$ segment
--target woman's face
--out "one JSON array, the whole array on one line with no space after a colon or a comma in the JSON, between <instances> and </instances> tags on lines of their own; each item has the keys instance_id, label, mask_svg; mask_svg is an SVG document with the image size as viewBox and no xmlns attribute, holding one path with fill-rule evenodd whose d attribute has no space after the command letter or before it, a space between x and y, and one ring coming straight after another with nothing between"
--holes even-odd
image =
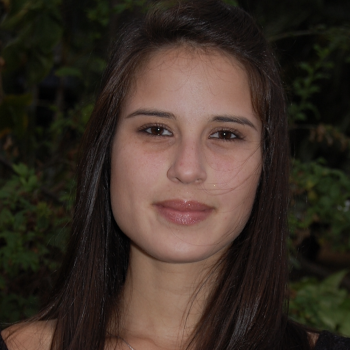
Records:
<instances>
[{"instance_id":1,"label":"woman's face","mask_svg":"<svg viewBox=\"0 0 350 350\"><path fill-rule=\"evenodd\" d=\"M132 244L153 258L168 262L179 263L200 261L220 254L242 231L250 215L262 167L261 140L261 122L254 112L246 72L235 59L216 51L205 53L183 48L178 48L159 52L152 56L147 65L137 74L135 85L124 103L113 143L111 165L111 198L113 214L120 228L131 239Z\"/></svg>"}]
</instances>

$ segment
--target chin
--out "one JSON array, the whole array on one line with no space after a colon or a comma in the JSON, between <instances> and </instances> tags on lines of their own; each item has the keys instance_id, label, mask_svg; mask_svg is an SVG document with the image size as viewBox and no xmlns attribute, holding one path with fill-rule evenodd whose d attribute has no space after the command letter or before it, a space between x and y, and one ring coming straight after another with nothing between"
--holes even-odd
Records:
<instances>
[{"instance_id":1,"label":"chin","mask_svg":"<svg viewBox=\"0 0 350 350\"><path fill-rule=\"evenodd\" d=\"M210 248L208 245L202 246L191 244L182 244L177 247L173 245L170 247L157 247L155 244L151 247L145 247L143 248L132 242L132 246L137 250L143 254L156 260L162 262L176 264L186 264L206 261L217 261L220 257L226 250L230 243L222 247L214 247L218 249L213 249L214 243Z\"/></svg>"}]
</instances>

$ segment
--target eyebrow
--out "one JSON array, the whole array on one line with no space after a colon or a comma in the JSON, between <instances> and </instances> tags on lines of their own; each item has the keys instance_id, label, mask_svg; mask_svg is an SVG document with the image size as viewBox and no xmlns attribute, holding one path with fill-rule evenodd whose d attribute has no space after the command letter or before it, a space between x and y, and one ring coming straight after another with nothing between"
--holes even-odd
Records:
<instances>
[{"instance_id":1,"label":"eyebrow","mask_svg":"<svg viewBox=\"0 0 350 350\"><path fill-rule=\"evenodd\" d=\"M173 119L176 120L175 114L168 112L156 110L143 109L139 109L132 113L127 116L126 119L129 118L142 115L147 116L155 116L169 119Z\"/></svg>"},{"instance_id":2,"label":"eyebrow","mask_svg":"<svg viewBox=\"0 0 350 350\"><path fill-rule=\"evenodd\" d=\"M257 129L253 123L248 119L242 116L229 116L225 115L223 116L216 116L211 119L211 121L226 122L237 123L242 125L246 125L251 127L257 130Z\"/></svg>"},{"instance_id":3,"label":"eyebrow","mask_svg":"<svg viewBox=\"0 0 350 350\"><path fill-rule=\"evenodd\" d=\"M169 112L150 109L138 109L132 113L128 115L127 115L126 119L131 118L137 116L154 116L163 118L176 120L176 116L173 113ZM257 129L253 123L248 119L242 116L241 116L219 115L221 116L215 116L209 120L212 122L220 122L237 123L243 125L249 126L257 130Z\"/></svg>"}]
</instances>

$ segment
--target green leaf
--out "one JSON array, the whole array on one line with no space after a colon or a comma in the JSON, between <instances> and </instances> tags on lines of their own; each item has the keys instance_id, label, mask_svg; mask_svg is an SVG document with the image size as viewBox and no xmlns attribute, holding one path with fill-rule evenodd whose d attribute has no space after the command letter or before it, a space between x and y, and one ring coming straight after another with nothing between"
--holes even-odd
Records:
<instances>
[{"instance_id":1,"label":"green leaf","mask_svg":"<svg viewBox=\"0 0 350 350\"><path fill-rule=\"evenodd\" d=\"M4 97L2 102L0 105L0 131L6 129L10 130L19 138L23 138L26 132L28 123L27 108L31 104L32 100L32 96L29 94L24 94L22 95L8 95Z\"/></svg>"},{"instance_id":2,"label":"green leaf","mask_svg":"<svg viewBox=\"0 0 350 350\"><path fill-rule=\"evenodd\" d=\"M59 77L64 77L68 76L75 77L79 77L79 79L82 75L81 71L79 69L71 67L61 67L55 71L55 75Z\"/></svg>"},{"instance_id":3,"label":"green leaf","mask_svg":"<svg viewBox=\"0 0 350 350\"><path fill-rule=\"evenodd\" d=\"M338 288L341 282L345 276L348 272L347 270L343 270L339 272L332 275L325 279L322 283L322 288L323 290L327 290L336 291Z\"/></svg>"}]
</instances>

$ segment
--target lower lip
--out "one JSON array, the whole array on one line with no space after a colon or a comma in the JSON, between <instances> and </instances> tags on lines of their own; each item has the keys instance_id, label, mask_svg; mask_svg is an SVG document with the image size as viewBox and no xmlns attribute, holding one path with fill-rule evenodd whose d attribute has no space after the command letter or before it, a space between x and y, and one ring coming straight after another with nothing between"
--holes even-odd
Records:
<instances>
[{"instance_id":1,"label":"lower lip","mask_svg":"<svg viewBox=\"0 0 350 350\"><path fill-rule=\"evenodd\" d=\"M203 221L212 213L212 209L205 210L201 211L180 211L167 207L156 205L158 212L167 220L178 225L185 225L187 226L196 224Z\"/></svg>"}]
</instances>

